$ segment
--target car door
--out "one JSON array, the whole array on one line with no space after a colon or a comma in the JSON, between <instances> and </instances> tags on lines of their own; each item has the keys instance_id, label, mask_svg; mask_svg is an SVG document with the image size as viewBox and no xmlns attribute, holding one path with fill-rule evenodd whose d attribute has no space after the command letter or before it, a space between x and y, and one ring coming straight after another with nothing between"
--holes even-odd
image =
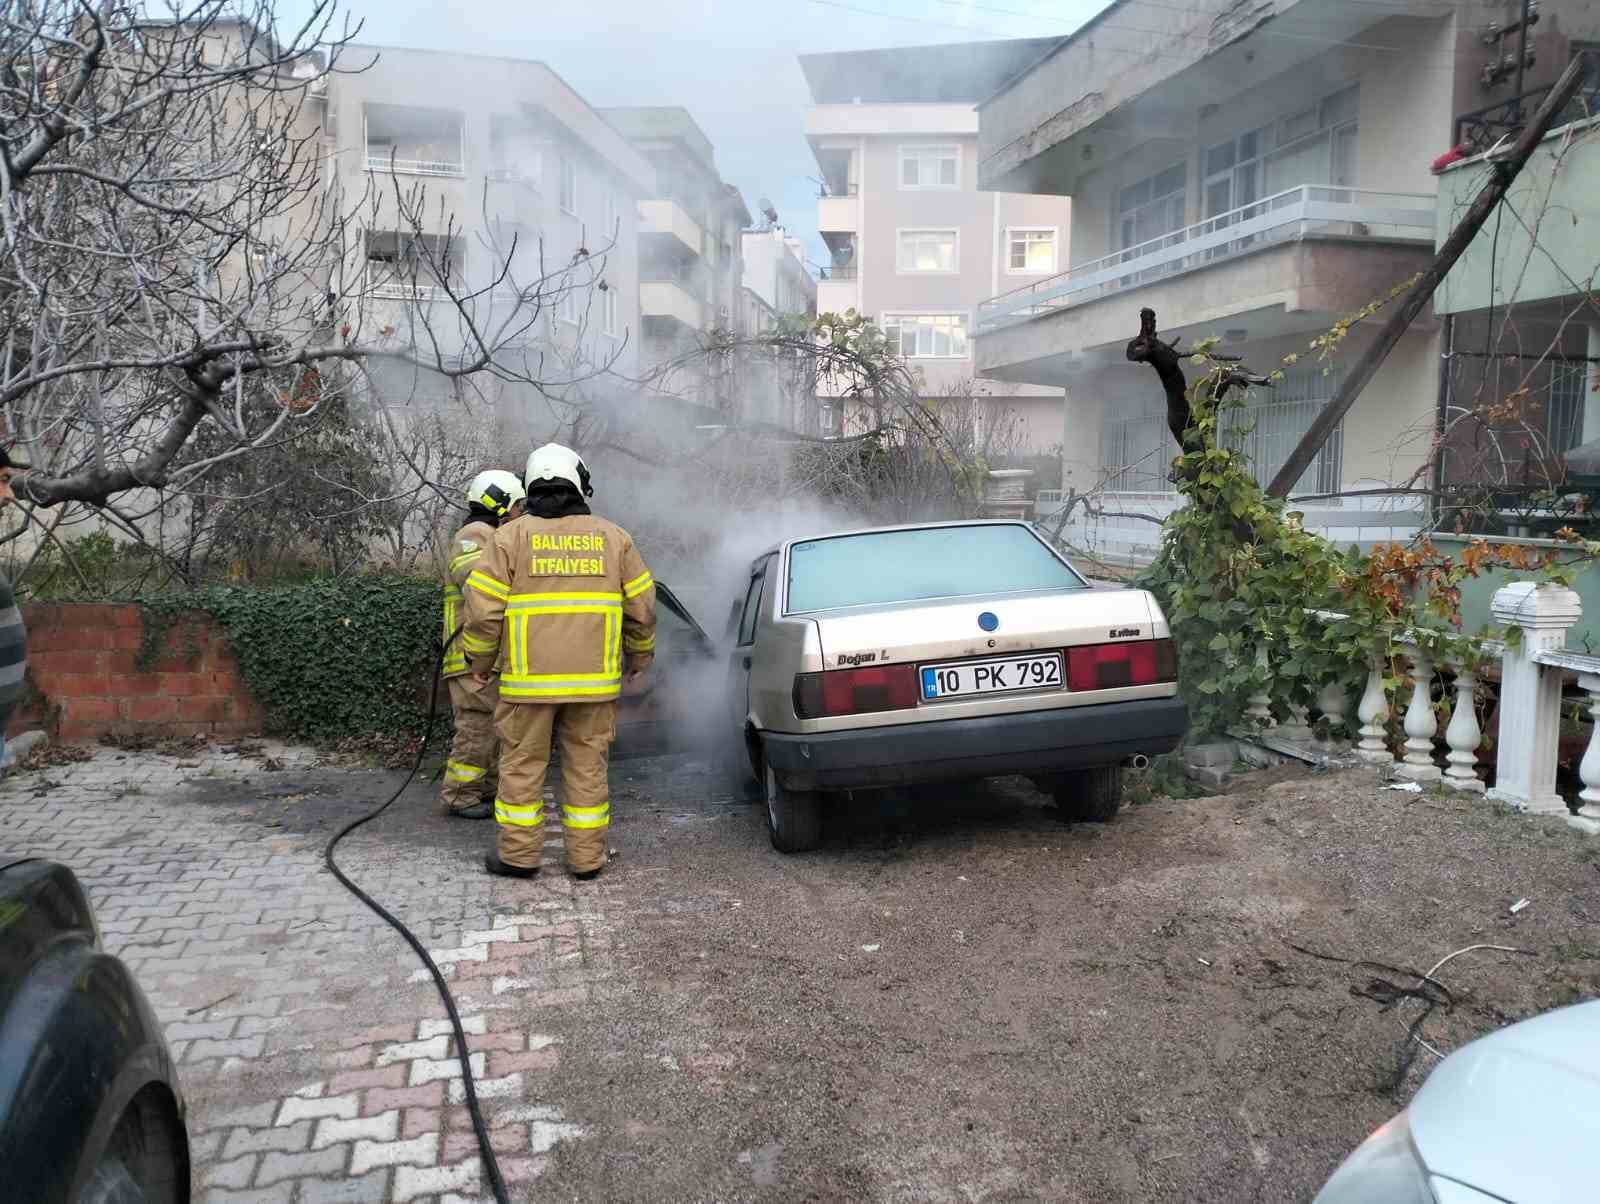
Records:
<instances>
[{"instance_id":1,"label":"car door","mask_svg":"<svg viewBox=\"0 0 1600 1204\"><path fill-rule=\"evenodd\" d=\"M755 649L759 614L764 601L767 569L773 558L770 554L755 562L748 580L729 657L727 679L727 694L730 718L735 731L742 731L749 708L748 696L750 675Z\"/></svg>"}]
</instances>

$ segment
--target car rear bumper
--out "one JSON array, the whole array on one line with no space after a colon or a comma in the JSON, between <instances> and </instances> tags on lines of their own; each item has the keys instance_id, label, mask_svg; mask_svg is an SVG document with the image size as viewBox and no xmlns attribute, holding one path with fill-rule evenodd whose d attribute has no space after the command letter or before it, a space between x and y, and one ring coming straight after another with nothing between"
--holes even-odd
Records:
<instances>
[{"instance_id":1,"label":"car rear bumper","mask_svg":"<svg viewBox=\"0 0 1600 1204\"><path fill-rule=\"evenodd\" d=\"M762 743L767 761L791 789L851 789L1018 774L1035 775L1120 763L1135 754L1158 755L1175 750L1188 728L1187 708L1181 698L1173 697L986 717L801 735L765 732Z\"/></svg>"}]
</instances>

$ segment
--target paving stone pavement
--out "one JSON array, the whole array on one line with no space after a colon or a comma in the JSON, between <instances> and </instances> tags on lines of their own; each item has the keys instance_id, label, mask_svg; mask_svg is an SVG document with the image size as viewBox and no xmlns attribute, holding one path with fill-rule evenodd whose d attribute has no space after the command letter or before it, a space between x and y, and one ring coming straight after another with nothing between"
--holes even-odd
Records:
<instances>
[{"instance_id":1,"label":"paving stone pavement","mask_svg":"<svg viewBox=\"0 0 1600 1204\"><path fill-rule=\"evenodd\" d=\"M240 811L240 801L260 794L261 760L213 749L184 757L100 748L91 760L0 780L0 844L69 864L89 890L106 947L128 963L164 1023L188 1101L196 1199L216 1202L463 1201L488 1198L444 1006L415 955L388 926L339 885L320 862L326 834ZM605 881L578 884L557 869L529 882L490 879L478 861L493 825L476 824L466 842L395 841L393 833L354 832L339 848L340 866L416 931L452 983L501 1169L516 1196L527 1196L556 1146L585 1137L547 1090L562 1055L562 1033L605 995L612 968ZM267 746L287 783L316 764L310 750ZM351 772L379 800L393 790L399 775ZM415 784L401 802L426 817L431 788ZM545 864L560 866L558 827Z\"/></svg>"}]
</instances>

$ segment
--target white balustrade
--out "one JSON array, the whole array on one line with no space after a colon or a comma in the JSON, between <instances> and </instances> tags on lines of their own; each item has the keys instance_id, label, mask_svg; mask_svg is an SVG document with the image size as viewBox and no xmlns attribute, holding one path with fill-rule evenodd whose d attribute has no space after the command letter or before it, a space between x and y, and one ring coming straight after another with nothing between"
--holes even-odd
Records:
<instances>
[{"instance_id":1,"label":"white balustrade","mask_svg":"<svg viewBox=\"0 0 1600 1204\"><path fill-rule=\"evenodd\" d=\"M1371 662L1365 690L1358 705L1357 716L1361 723L1355 755L1363 760L1386 763L1393 760L1386 742L1387 733L1386 722L1390 711L1384 687L1384 661L1375 655Z\"/></svg>"},{"instance_id":2,"label":"white balustrade","mask_svg":"<svg viewBox=\"0 0 1600 1204\"><path fill-rule=\"evenodd\" d=\"M1438 725L1431 698L1432 667L1427 653L1419 648L1411 652L1413 684L1410 702L1405 715L1404 728L1407 736L1403 761L1394 768L1398 776L1417 781L1437 781L1442 774L1432 758L1433 741Z\"/></svg>"},{"instance_id":3,"label":"white balustrade","mask_svg":"<svg viewBox=\"0 0 1600 1204\"><path fill-rule=\"evenodd\" d=\"M1270 697L1266 683L1270 678L1270 665L1266 644L1262 643L1256 648L1256 661L1263 674L1263 684L1256 692L1249 696L1245 714L1266 729L1275 726L1270 707Z\"/></svg>"},{"instance_id":4,"label":"white balustrade","mask_svg":"<svg viewBox=\"0 0 1600 1204\"><path fill-rule=\"evenodd\" d=\"M1485 792L1486 786L1476 773L1476 754L1483 734L1476 717L1475 700L1477 676L1467 664L1456 664L1454 687L1456 695L1453 711L1446 730L1446 741L1449 748L1443 782L1449 788L1472 792Z\"/></svg>"},{"instance_id":5,"label":"white balustrade","mask_svg":"<svg viewBox=\"0 0 1600 1204\"><path fill-rule=\"evenodd\" d=\"M1334 679L1319 693L1318 706L1330 731L1330 739L1337 739L1345 727L1348 701L1344 683Z\"/></svg>"},{"instance_id":6,"label":"white balustrade","mask_svg":"<svg viewBox=\"0 0 1600 1204\"><path fill-rule=\"evenodd\" d=\"M1579 794L1580 810L1568 822L1592 834L1600 834L1600 674L1589 673L1579 675L1579 684L1587 693L1588 709L1592 724L1589 742L1579 766L1579 774L1583 787Z\"/></svg>"},{"instance_id":7,"label":"white balustrade","mask_svg":"<svg viewBox=\"0 0 1600 1204\"><path fill-rule=\"evenodd\" d=\"M1582 616L1578 594L1560 585L1517 582L1501 587L1493 597L1492 614L1495 622L1520 631L1520 637L1508 642L1502 657L1495 786L1487 792L1489 797L1528 811L1565 817L1570 815L1566 802L1555 790L1558 749L1562 672L1539 663L1541 654L1555 653L1564 647L1567 630Z\"/></svg>"}]
</instances>

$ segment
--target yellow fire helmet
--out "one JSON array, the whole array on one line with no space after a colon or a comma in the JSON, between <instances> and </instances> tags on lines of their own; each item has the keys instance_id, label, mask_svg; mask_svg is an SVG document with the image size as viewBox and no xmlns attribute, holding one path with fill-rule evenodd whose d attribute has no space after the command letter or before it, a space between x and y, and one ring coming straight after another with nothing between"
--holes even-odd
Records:
<instances>
[{"instance_id":1,"label":"yellow fire helmet","mask_svg":"<svg viewBox=\"0 0 1600 1204\"><path fill-rule=\"evenodd\" d=\"M526 495L525 489L514 473L503 470L485 470L475 476L468 488L466 495L469 505L476 505L486 510L498 519L504 519L513 505L525 499Z\"/></svg>"}]
</instances>

